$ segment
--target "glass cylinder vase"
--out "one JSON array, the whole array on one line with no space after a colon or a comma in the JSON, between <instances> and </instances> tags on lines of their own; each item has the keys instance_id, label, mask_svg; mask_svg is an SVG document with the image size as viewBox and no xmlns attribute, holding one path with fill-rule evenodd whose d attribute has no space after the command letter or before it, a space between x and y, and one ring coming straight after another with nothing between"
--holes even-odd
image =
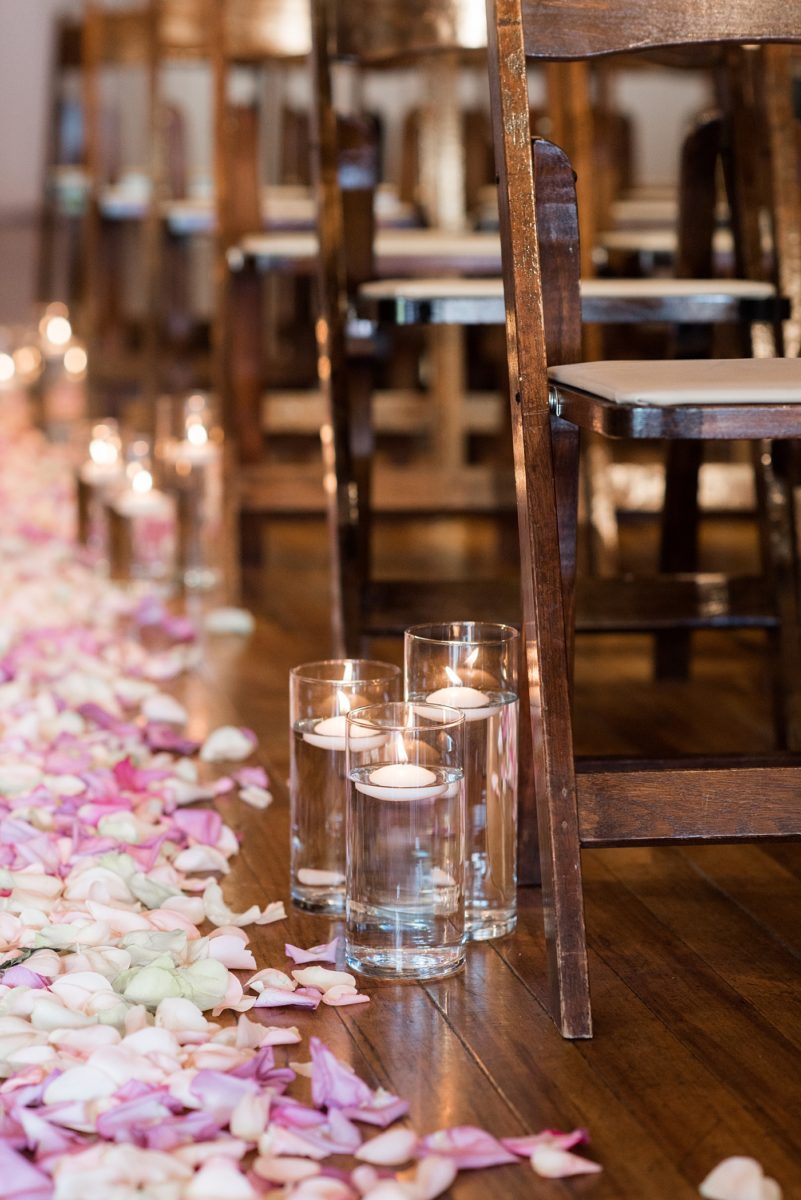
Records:
<instances>
[{"instance_id":1,"label":"glass cylinder vase","mask_svg":"<svg viewBox=\"0 0 801 1200\"><path fill-rule=\"evenodd\" d=\"M347 721L347 765L349 784L347 823L346 952L347 965L361 973L392 978L433 978L452 974L464 964L464 855L465 814L463 780L464 713L441 706L394 703L353 710Z\"/></svg>"},{"instance_id":2,"label":"glass cylinder vase","mask_svg":"<svg viewBox=\"0 0 801 1200\"><path fill-rule=\"evenodd\" d=\"M401 698L403 681L399 667L374 660L345 659L306 663L290 671L290 806L291 828L291 893L294 904L310 911L337 914L344 910L345 858L345 818L347 785L346 762L346 716L354 708Z\"/></svg>"},{"instance_id":3,"label":"glass cylinder vase","mask_svg":"<svg viewBox=\"0 0 801 1200\"><path fill-rule=\"evenodd\" d=\"M519 635L515 628L500 624L470 621L419 625L406 630L404 641L405 692L408 700L462 709L465 717L465 783L467 816L466 891L466 923L468 939L483 940L510 932L516 923L518 763L518 705L517 682Z\"/></svg>"}]
</instances>

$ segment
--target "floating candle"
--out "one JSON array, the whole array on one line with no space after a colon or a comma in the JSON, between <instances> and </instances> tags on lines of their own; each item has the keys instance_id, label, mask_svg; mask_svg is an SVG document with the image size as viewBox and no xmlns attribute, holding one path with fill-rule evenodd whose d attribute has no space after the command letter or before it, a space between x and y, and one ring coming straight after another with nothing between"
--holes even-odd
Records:
<instances>
[{"instance_id":1,"label":"floating candle","mask_svg":"<svg viewBox=\"0 0 801 1200\"><path fill-rule=\"evenodd\" d=\"M298 883L308 887L320 887L339 886L345 883L345 875L341 873L322 869L308 868L300 868L297 873Z\"/></svg>"},{"instance_id":2,"label":"floating candle","mask_svg":"<svg viewBox=\"0 0 801 1200\"><path fill-rule=\"evenodd\" d=\"M303 737L306 742L321 749L344 751L347 747L348 729L346 712L320 721L310 730L303 733ZM378 731L374 732L368 726L352 723L349 736L353 742L358 740L358 751L376 748L386 743L386 735Z\"/></svg>"},{"instance_id":3,"label":"floating candle","mask_svg":"<svg viewBox=\"0 0 801 1200\"><path fill-rule=\"evenodd\" d=\"M118 496L113 505L117 512L126 517L145 516L172 516L173 504L169 496L154 487L152 474L146 468L141 468L131 475L131 486Z\"/></svg>"},{"instance_id":4,"label":"floating candle","mask_svg":"<svg viewBox=\"0 0 801 1200\"><path fill-rule=\"evenodd\" d=\"M355 788L364 794L380 799L408 801L433 798L448 791L448 784L433 772L424 767L409 762L382 765L370 773L366 780L355 780Z\"/></svg>"},{"instance_id":5,"label":"floating candle","mask_svg":"<svg viewBox=\"0 0 801 1200\"><path fill-rule=\"evenodd\" d=\"M500 711L500 706L493 703L491 697L486 693L471 687L462 685L455 685L439 689L426 696L427 703L440 706L446 706L464 711L465 721L483 720L495 715Z\"/></svg>"}]
</instances>

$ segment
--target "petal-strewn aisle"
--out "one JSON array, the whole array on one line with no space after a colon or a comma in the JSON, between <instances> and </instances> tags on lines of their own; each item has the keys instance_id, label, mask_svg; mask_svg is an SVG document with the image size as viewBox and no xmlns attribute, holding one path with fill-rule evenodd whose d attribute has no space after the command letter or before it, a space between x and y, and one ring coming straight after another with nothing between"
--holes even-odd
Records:
<instances>
[{"instance_id":1,"label":"petal-strewn aisle","mask_svg":"<svg viewBox=\"0 0 801 1200\"><path fill-rule=\"evenodd\" d=\"M530 1160L545 1176L598 1170L595 1164L569 1153L582 1134L513 1139L507 1145L470 1126L424 1136L394 1123L408 1114L406 1101L365 1083L312 1033L307 1048L276 1053L274 1048L302 1042L292 1014L369 1003L351 976L336 970L337 940L310 948L289 946L276 962L256 962L244 927L282 921L285 907L265 876L259 902L241 913L228 906L223 885L240 838L209 803L222 797L225 812L249 811L269 823L271 798L266 771L248 760L257 742L249 730L233 725L202 729L203 744L186 736L187 710L169 689L204 665L196 629L153 596L119 589L91 570L71 542L73 518L70 475L65 456L32 433L0 436L0 1072L0 1193L30 1200L146 1196L160 1200L249 1199L277 1188L299 1200L433 1198L449 1187L458 1170ZM348 1169L326 1165L333 1155L348 1155ZM217 615L217 629L230 628L231 618ZM401 1181L395 1169L416 1159ZM293 1053L306 1062L283 1065Z\"/></svg>"}]
</instances>

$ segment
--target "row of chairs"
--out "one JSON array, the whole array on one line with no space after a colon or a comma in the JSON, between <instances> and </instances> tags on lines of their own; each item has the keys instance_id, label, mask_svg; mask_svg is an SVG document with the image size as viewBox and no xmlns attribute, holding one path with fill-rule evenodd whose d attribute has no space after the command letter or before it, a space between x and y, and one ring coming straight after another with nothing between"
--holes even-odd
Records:
<instances>
[{"instance_id":1,"label":"row of chairs","mask_svg":"<svg viewBox=\"0 0 801 1200\"><path fill-rule=\"evenodd\" d=\"M589 1036L591 1028L579 850L596 845L797 836L800 827L792 800L793 762L576 763L573 747L571 701L575 629L644 630L660 634L663 667L686 661L688 633L700 627L764 626L777 649L780 743L796 751L801 734L794 456L785 444L801 432L801 380L796 361L800 299L797 153L791 108L789 51L763 42L801 39L801 3L771 0L759 7L732 0L723 16L681 0L602 0L590 10L577 0L494 0L487 29L482 5L466 0L312 0L308 32L313 76L311 143L317 206L316 230L264 230L258 195L253 114L229 106L225 85L227 63L296 57L306 7L298 0L208 0L200 27L192 0L158 0L148 11L149 62L165 51L167 31L192 54L203 46L216 65L215 372L244 465L240 474L246 506L264 512L287 482L262 464L262 289L264 277L314 275L318 289L318 373L327 415L322 431L332 535L333 636L336 647L355 654L367 637L455 611L454 589L375 581L369 566L374 457L373 397L388 326L421 325L433 334L431 361L442 392L460 394L461 331L466 325L506 326L531 737L527 753L534 789L524 789L523 854L530 875L538 842L557 1023L566 1037ZM629 51L650 51L680 66L713 73L721 114L700 123L685 145L676 261L686 278L596 280L592 251L599 227L588 62ZM664 439L669 445L661 576L647 579L575 579L579 441L592 438ZM434 124L431 161L443 166L428 182L440 228L376 230L374 195L378 180L375 132L367 114L336 114L331 76L337 61L375 67L420 56L442 119ZM701 442L739 438L753 443L765 572L759 581L699 576L696 570L697 482ZM488 62L497 155L500 234L463 230L449 191L464 173L454 146L453 71L464 54ZM452 451L464 428L446 406L435 412L439 459L418 475L398 478L398 490L424 492L431 511L471 510L498 502L493 474L469 471ZM603 348L591 326L654 323L676 326L681 362L581 364L582 348ZM563 150L531 136L526 58L548 65L552 123L574 157L579 183ZM735 279L711 279L716 241L717 173L723 165L732 220ZM498 586L470 589L471 616L520 616L519 583L505 597ZM730 325L750 362L710 360L711 328ZM150 205L150 300L157 309L159 208ZM249 56L238 39L258 25L262 39ZM153 163L159 196L164 165Z\"/></svg>"}]
</instances>

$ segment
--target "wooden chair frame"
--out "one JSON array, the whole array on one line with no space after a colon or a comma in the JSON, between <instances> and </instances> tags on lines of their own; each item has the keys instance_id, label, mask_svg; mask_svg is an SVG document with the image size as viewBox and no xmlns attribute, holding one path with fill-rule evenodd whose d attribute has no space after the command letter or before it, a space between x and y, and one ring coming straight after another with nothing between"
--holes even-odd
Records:
<instances>
[{"instance_id":1,"label":"wooden chair frame","mask_svg":"<svg viewBox=\"0 0 801 1200\"><path fill-rule=\"evenodd\" d=\"M801 760L709 759L668 762L608 761L578 764L574 756L571 708L574 614L576 488L580 429L625 437L791 439L801 437L801 405L700 405L676 409L614 404L550 381L547 367L579 360L578 233L572 168L563 153L548 142L532 141L523 114L527 114L526 58L578 58L693 41L706 44L801 40L801 5L795 0L767 0L760 6L741 0L692 9L682 0L600 0L590 13L580 0L549 0L546 19L537 20L537 0L489 0L490 73L498 166L507 317L507 339L523 581L525 627L545 917L554 1018L565 1037L591 1037L592 1029L580 856L582 848L611 845L793 838L801 837L801 813L796 799ZM772 157L793 133L779 118L769 121L767 132ZM780 69L769 86L783 104ZM781 68L784 51L774 48L770 60Z\"/></svg>"}]
</instances>

